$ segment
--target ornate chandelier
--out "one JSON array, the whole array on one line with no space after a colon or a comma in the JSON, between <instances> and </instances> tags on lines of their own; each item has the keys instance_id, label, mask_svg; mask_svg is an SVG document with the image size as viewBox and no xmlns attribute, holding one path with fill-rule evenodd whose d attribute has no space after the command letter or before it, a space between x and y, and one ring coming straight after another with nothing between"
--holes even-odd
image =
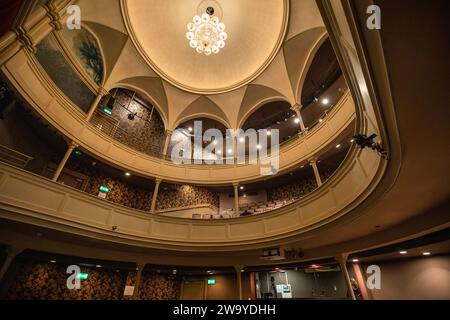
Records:
<instances>
[{"instance_id":1,"label":"ornate chandelier","mask_svg":"<svg viewBox=\"0 0 450 320\"><path fill-rule=\"evenodd\" d=\"M192 22L187 25L188 32L186 34L190 46L195 49L198 53L208 55L220 53L220 49L225 48L225 42L228 36L225 30L225 24L221 22L219 18L213 15L215 9L208 8L206 13L201 16L195 15Z\"/></svg>"}]
</instances>

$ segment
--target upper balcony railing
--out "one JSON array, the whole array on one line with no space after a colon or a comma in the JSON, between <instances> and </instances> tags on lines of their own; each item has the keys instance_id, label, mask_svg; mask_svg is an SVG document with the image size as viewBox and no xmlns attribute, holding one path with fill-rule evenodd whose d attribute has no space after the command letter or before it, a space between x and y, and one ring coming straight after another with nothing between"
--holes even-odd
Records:
<instances>
[{"instance_id":1,"label":"upper balcony railing","mask_svg":"<svg viewBox=\"0 0 450 320\"><path fill-rule=\"evenodd\" d=\"M131 172L142 176L153 177L167 181L174 181L180 183L190 183L206 185L229 184L233 182L243 183L267 178L262 173L272 158L258 159L257 164L211 165L205 165L199 166L191 164L180 165L164 159L150 156L127 146L99 130L91 123L86 120L86 115L77 108L54 84L32 55L24 50L20 50L3 67L4 75L17 91L38 114L68 138L94 156L118 167L125 168ZM284 172L293 168L319 153L321 149L338 137L353 121L356 115L354 102L348 90L323 121L310 130L308 134L287 144L280 148L279 157L279 172Z\"/></svg>"}]
</instances>

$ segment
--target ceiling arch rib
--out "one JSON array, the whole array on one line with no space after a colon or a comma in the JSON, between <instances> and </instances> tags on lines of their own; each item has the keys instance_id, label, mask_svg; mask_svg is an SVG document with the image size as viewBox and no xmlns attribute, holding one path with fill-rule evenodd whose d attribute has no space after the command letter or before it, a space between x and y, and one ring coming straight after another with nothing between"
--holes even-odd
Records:
<instances>
[{"instance_id":1,"label":"ceiling arch rib","mask_svg":"<svg viewBox=\"0 0 450 320\"><path fill-rule=\"evenodd\" d=\"M151 77L156 78L157 76L155 72L150 68L138 53L133 44L129 39L123 48L122 53L112 71L105 86L106 88L110 88L114 87L115 83L125 78L129 78L130 76L137 77Z\"/></svg>"},{"instance_id":2,"label":"ceiling arch rib","mask_svg":"<svg viewBox=\"0 0 450 320\"><path fill-rule=\"evenodd\" d=\"M169 110L167 99L163 85L161 79L157 78L147 77L134 77L132 78L128 78L116 83L115 86L133 90L147 97L155 106L160 114L166 128L167 128L168 124Z\"/></svg>"},{"instance_id":3,"label":"ceiling arch rib","mask_svg":"<svg viewBox=\"0 0 450 320\"><path fill-rule=\"evenodd\" d=\"M289 101L286 97L279 92L271 88L259 85L252 85L254 84L248 86L243 100L240 108L239 113L238 127L241 127L249 116L262 105L268 102L278 100Z\"/></svg>"},{"instance_id":4,"label":"ceiling arch rib","mask_svg":"<svg viewBox=\"0 0 450 320\"><path fill-rule=\"evenodd\" d=\"M104 68L105 83L106 83L122 53L122 51L126 44L128 39L127 35L103 25L93 22L84 22L84 26L85 26L92 32L96 35L100 43L101 48L105 55Z\"/></svg>"},{"instance_id":5,"label":"ceiling arch rib","mask_svg":"<svg viewBox=\"0 0 450 320\"><path fill-rule=\"evenodd\" d=\"M178 117L175 123L175 127L187 121L198 118L209 118L217 121L223 124L227 128L231 128L228 118L220 107L212 101L206 97L202 96L189 105Z\"/></svg>"},{"instance_id":6,"label":"ceiling arch rib","mask_svg":"<svg viewBox=\"0 0 450 320\"><path fill-rule=\"evenodd\" d=\"M291 85L284 57L282 50L281 49L272 63L260 77L253 82L253 84L264 85L262 86L270 87L279 92L283 94L291 104L295 104L295 96L294 91Z\"/></svg>"},{"instance_id":7,"label":"ceiling arch rib","mask_svg":"<svg viewBox=\"0 0 450 320\"><path fill-rule=\"evenodd\" d=\"M315 53L320 47L321 43L325 40L327 35L325 27L318 27L304 32L298 35L286 42L283 48L287 71L288 73L292 88L294 88L295 100L299 102L299 90L300 84L305 75L304 74L308 67L308 63L311 63Z\"/></svg>"},{"instance_id":8,"label":"ceiling arch rib","mask_svg":"<svg viewBox=\"0 0 450 320\"><path fill-rule=\"evenodd\" d=\"M293 38L297 35L302 33L309 29L320 27L324 27L324 23L323 21L315 0L303 0L299 1L291 1L290 10L290 15L288 32L285 41L287 41Z\"/></svg>"},{"instance_id":9,"label":"ceiling arch rib","mask_svg":"<svg viewBox=\"0 0 450 320\"><path fill-rule=\"evenodd\" d=\"M239 110L246 92L247 87L243 87L239 89L232 92L216 95L211 95L207 97L216 104L225 113L227 117L230 121L230 125L232 129L238 129L238 122Z\"/></svg>"}]
</instances>

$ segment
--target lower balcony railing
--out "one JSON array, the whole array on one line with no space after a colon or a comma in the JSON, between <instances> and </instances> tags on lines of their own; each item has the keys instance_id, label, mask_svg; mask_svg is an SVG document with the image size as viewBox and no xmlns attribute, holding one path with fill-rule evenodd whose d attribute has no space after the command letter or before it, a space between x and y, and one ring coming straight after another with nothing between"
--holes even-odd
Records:
<instances>
[{"instance_id":1,"label":"lower balcony railing","mask_svg":"<svg viewBox=\"0 0 450 320\"><path fill-rule=\"evenodd\" d=\"M300 200L269 212L237 218L217 220L213 219L203 220L170 217L159 214L151 214L131 209L106 201L6 164L0 162L0 217L16 221L34 224L64 231L136 245L159 248L197 248L197 250L213 250L238 248L244 245L262 247L266 242L302 234L318 227L323 226L348 213L354 206L363 201L377 184L384 170L383 163L377 154L371 151L353 149L338 171L323 185Z\"/></svg>"}]
</instances>

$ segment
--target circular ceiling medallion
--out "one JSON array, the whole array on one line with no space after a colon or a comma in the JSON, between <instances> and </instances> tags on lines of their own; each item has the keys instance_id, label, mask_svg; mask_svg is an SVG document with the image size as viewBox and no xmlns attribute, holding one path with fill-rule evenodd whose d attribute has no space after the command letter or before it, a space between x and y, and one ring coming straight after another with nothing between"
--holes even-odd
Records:
<instances>
[{"instance_id":1,"label":"circular ceiling medallion","mask_svg":"<svg viewBox=\"0 0 450 320\"><path fill-rule=\"evenodd\" d=\"M155 72L165 80L175 86L186 91L199 94L218 94L231 91L246 85L258 77L268 66L273 60L281 48L287 30L289 11L289 0L133 0L121 0L121 5L124 21L129 34L138 51ZM218 17L226 26L227 33L226 46L220 50L219 54L207 56L197 53L186 39L186 25L195 16L209 11Z\"/></svg>"}]
</instances>

